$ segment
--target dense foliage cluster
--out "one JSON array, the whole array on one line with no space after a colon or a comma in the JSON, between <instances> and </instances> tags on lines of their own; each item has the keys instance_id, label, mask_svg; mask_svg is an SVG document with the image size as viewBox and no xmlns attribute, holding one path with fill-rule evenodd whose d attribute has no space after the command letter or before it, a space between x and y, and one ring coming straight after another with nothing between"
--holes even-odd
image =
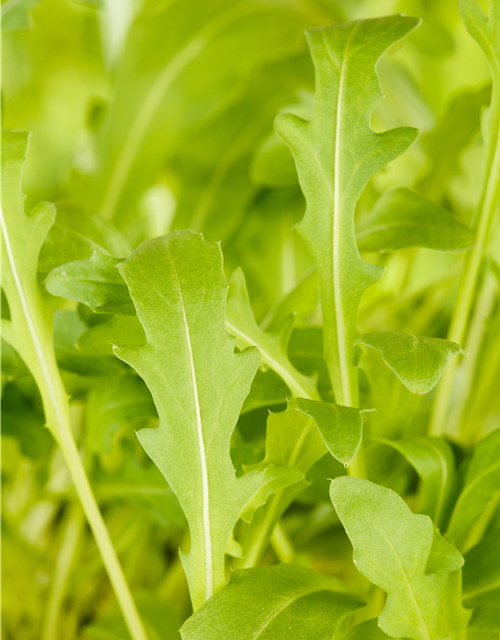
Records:
<instances>
[{"instance_id":1,"label":"dense foliage cluster","mask_svg":"<svg viewBox=\"0 0 500 640\"><path fill-rule=\"evenodd\" d=\"M500 130L500 0L5 0L2 4L3 63L2 123L2 637L6 640L404 640L498 640L500 636Z\"/></svg>"}]
</instances>

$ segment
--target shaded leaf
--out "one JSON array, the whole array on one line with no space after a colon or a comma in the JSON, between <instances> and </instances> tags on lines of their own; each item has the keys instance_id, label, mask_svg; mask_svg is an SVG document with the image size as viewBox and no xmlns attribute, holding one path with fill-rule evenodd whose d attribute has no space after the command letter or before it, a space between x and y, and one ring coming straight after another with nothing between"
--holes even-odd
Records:
<instances>
[{"instance_id":1,"label":"shaded leaf","mask_svg":"<svg viewBox=\"0 0 500 640\"><path fill-rule=\"evenodd\" d=\"M475 242L475 234L448 211L417 193L405 188L401 188L382 194L371 213L357 228L356 235L359 251L393 251L410 247L421 247L444 251L459 251L471 248Z\"/></svg>"},{"instance_id":2,"label":"shaded leaf","mask_svg":"<svg viewBox=\"0 0 500 640\"><path fill-rule=\"evenodd\" d=\"M113 345L118 344L143 344L146 340L144 330L137 316L114 316L105 323L90 328L79 337L77 343L77 349L83 353L95 355L113 355Z\"/></svg>"},{"instance_id":3,"label":"shaded leaf","mask_svg":"<svg viewBox=\"0 0 500 640\"><path fill-rule=\"evenodd\" d=\"M455 501L457 489L457 479L455 471L455 459L450 445L444 439L427 437L429 438L410 438L398 440L378 440L400 452L413 467L422 480L424 493L421 512L430 517L439 528L447 525Z\"/></svg>"}]
</instances>

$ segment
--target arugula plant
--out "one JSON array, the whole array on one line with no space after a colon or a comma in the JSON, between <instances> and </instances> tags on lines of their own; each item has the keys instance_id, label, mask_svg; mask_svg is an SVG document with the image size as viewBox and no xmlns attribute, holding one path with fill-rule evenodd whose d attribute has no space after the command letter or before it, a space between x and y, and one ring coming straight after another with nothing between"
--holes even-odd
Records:
<instances>
[{"instance_id":1,"label":"arugula plant","mask_svg":"<svg viewBox=\"0 0 500 640\"><path fill-rule=\"evenodd\" d=\"M460 16L443 1L439 12L422 6L421 17L397 15L360 20L364 3L250 2L127 3L118 20L111 3L53 7L46 1L2 5L8 60L2 152L2 542L5 552L2 624L7 638L232 639L335 639L494 640L500 638L500 406L495 384L500 374L500 278L497 210L500 196L500 1L492 0L487 14L477 0L459 0ZM67 73L45 40L63 38L58 29L76 36L69 45L88 118L43 155L43 140L55 130L52 113L71 113L76 96L53 94L54 79ZM24 101L17 69L20 53L40 72L29 81L52 109ZM479 68L488 85L474 88Z\"/></svg>"}]
</instances>

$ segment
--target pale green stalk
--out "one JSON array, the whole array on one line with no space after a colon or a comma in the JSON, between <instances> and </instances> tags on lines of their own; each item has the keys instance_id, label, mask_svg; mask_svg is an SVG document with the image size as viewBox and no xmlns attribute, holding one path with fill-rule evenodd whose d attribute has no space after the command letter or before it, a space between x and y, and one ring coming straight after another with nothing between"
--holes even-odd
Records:
<instances>
[{"instance_id":1,"label":"pale green stalk","mask_svg":"<svg viewBox=\"0 0 500 640\"><path fill-rule=\"evenodd\" d=\"M58 637L58 629L65 589L70 571L74 561L76 551L82 528L83 518L80 510L78 506L78 511L73 510L66 523L61 547L57 557L56 565L50 589L48 603L42 633L42 640L52 640Z\"/></svg>"}]
</instances>

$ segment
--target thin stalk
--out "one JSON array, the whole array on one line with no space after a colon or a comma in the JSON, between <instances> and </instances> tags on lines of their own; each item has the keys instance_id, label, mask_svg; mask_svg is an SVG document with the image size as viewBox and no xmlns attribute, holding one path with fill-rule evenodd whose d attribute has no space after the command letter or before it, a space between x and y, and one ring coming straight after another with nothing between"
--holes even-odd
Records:
<instances>
[{"instance_id":1,"label":"thin stalk","mask_svg":"<svg viewBox=\"0 0 500 640\"><path fill-rule=\"evenodd\" d=\"M293 544L285 530L283 528L280 522L278 522L274 529L271 539L271 545L281 563L291 563L296 553Z\"/></svg>"},{"instance_id":2,"label":"thin stalk","mask_svg":"<svg viewBox=\"0 0 500 640\"><path fill-rule=\"evenodd\" d=\"M66 523L61 547L57 558L55 570L51 584L45 618L42 633L42 640L52 640L58 637L59 618L61 612L64 593L75 555L82 528L82 522L83 520L81 511L79 507L73 509Z\"/></svg>"},{"instance_id":3,"label":"thin stalk","mask_svg":"<svg viewBox=\"0 0 500 640\"><path fill-rule=\"evenodd\" d=\"M494 132L494 138L488 146L487 153L485 180L479 205L472 227L476 235L476 243L471 251L466 255L460 283L458 295L448 334L448 339L463 345L466 334L477 285L480 270L490 234L491 228L500 197L500 106L497 94L494 90L490 107L493 111L488 115L496 125ZM459 358L453 358L446 369L440 384L431 416L430 433L434 436L442 436L447 430L447 421Z\"/></svg>"},{"instance_id":4,"label":"thin stalk","mask_svg":"<svg viewBox=\"0 0 500 640\"><path fill-rule=\"evenodd\" d=\"M60 447L88 522L92 531L132 640L146 640L148 639L114 547L93 493L71 430L69 401L59 372L51 339L49 328L45 322L40 297L28 298L20 283L18 287L22 311L15 318L17 341L14 336L13 323L3 321L2 326L6 339L20 351L34 377L41 395L47 425Z\"/></svg>"}]
</instances>

